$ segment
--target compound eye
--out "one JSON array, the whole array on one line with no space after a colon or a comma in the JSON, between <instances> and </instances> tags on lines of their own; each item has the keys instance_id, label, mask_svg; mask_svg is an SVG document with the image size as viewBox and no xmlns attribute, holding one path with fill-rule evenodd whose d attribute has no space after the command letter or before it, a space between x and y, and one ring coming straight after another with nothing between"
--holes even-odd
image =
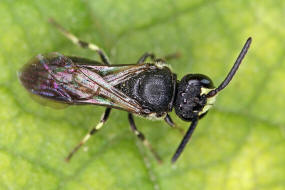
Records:
<instances>
[{"instance_id":1,"label":"compound eye","mask_svg":"<svg viewBox=\"0 0 285 190\"><path fill-rule=\"evenodd\" d=\"M186 76L188 81L189 86L191 84L198 86L201 86L202 87L211 89L215 87L214 86L212 80L208 77L204 75L200 74L191 74Z\"/></svg>"},{"instance_id":2,"label":"compound eye","mask_svg":"<svg viewBox=\"0 0 285 190\"><path fill-rule=\"evenodd\" d=\"M205 87L210 88L208 87L212 88L210 87L214 88L213 84L211 80L207 78L205 78L201 80L200 81L203 87Z\"/></svg>"}]
</instances>

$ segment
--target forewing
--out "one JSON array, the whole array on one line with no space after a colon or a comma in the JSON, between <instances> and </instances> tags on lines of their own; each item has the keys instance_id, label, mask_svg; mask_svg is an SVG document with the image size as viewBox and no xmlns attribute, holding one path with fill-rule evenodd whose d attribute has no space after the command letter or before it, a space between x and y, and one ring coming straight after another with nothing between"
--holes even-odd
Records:
<instances>
[{"instance_id":1,"label":"forewing","mask_svg":"<svg viewBox=\"0 0 285 190\"><path fill-rule=\"evenodd\" d=\"M30 61L27 65L23 67L19 74L19 77L22 83L31 93L39 95L43 97L69 104L92 104L108 106L126 110L135 113L141 113L143 108L134 100L123 93L114 87L115 85L128 79L132 76L148 68L144 65L136 65L112 66L100 65L99 62L90 62L85 65L81 62L85 59L75 58L69 58L57 53L52 53L45 55L39 55Z\"/></svg>"},{"instance_id":2,"label":"forewing","mask_svg":"<svg viewBox=\"0 0 285 190\"><path fill-rule=\"evenodd\" d=\"M116 85L128 80L138 74L149 69L155 66L153 66L149 64L129 64L127 65L116 65L112 66L98 65L80 65L79 67L87 73L88 73L87 76L90 76L91 80L92 78L92 72L98 73L102 78L112 86L116 86Z\"/></svg>"},{"instance_id":3,"label":"forewing","mask_svg":"<svg viewBox=\"0 0 285 190\"><path fill-rule=\"evenodd\" d=\"M31 60L22 68L18 74L21 82L26 89L32 93L38 95L51 99L64 102L72 103L73 100L72 93L66 91L63 87L64 84L71 84L72 80L72 62L67 58L56 53L51 53L46 55L39 55L35 57ZM55 79L60 77L61 76L60 80Z\"/></svg>"}]
</instances>

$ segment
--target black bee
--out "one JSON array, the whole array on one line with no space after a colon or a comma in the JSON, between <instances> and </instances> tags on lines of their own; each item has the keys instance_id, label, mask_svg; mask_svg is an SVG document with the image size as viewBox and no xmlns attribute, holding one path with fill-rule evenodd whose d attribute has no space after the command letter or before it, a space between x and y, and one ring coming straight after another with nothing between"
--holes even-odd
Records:
<instances>
[{"instance_id":1,"label":"black bee","mask_svg":"<svg viewBox=\"0 0 285 190\"><path fill-rule=\"evenodd\" d=\"M67 157L66 160L69 161L73 154L96 132L101 128L108 118L111 108L119 109L129 112L128 117L131 128L134 133L153 154L160 163L161 160L150 144L136 126L133 117L134 114L148 118L163 118L171 127L175 126L168 113L174 109L176 114L182 120L191 122L190 127L183 138L172 159L173 164L177 160L191 136L199 121L208 111L212 107L218 93L227 86L235 74L237 70L248 50L252 40L249 37L232 68L222 83L216 89L210 78L201 74L189 74L185 76L179 81L174 73L171 72L164 59L156 59L153 54L146 53L138 60L136 64L116 65L111 65L107 55L96 45L85 42L80 40L75 36L67 31L53 20L50 20L62 33L74 43L84 48L87 48L97 52L101 58L101 62L89 60L84 58L65 56L58 53L41 54L32 59L29 63L24 66L19 73L19 77L22 83L27 90L32 93L48 99L67 104L75 105L82 104L93 104L107 107L100 121L82 140ZM147 62L148 57L151 61Z\"/></svg>"}]
</instances>

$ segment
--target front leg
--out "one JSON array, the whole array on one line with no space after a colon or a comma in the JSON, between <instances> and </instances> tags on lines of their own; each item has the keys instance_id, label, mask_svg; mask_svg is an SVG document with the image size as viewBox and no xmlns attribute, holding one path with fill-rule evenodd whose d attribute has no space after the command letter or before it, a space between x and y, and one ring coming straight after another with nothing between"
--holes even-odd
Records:
<instances>
[{"instance_id":1,"label":"front leg","mask_svg":"<svg viewBox=\"0 0 285 190\"><path fill-rule=\"evenodd\" d=\"M165 118L164 119L165 122L171 127L175 129L180 130L178 131L182 134L184 134L184 129L176 125L173 121L169 114L166 114Z\"/></svg>"},{"instance_id":2,"label":"front leg","mask_svg":"<svg viewBox=\"0 0 285 190\"><path fill-rule=\"evenodd\" d=\"M164 119L167 124L171 127L175 127L176 126L169 114L166 114L165 118Z\"/></svg>"}]
</instances>

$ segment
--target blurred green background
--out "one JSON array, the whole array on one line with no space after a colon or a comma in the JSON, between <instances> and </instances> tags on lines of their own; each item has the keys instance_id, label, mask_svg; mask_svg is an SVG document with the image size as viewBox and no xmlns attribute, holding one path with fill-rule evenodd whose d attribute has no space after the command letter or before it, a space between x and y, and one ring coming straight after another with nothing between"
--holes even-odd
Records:
<instances>
[{"instance_id":1,"label":"blurred green background","mask_svg":"<svg viewBox=\"0 0 285 190\"><path fill-rule=\"evenodd\" d=\"M53 190L120 189L164 189L191 189L195 190L206 189L268 189L272 190L285 189L285 110L285 63L284 59L285 41L285 2L281 0L250 1L242 0L233 1L173 0L146 0L142 1L124 0L73 0L67 1L51 0L47 1L33 0L0 0L0 120L0 189L30 190L49 189ZM163 165L158 165L152 156L141 144L130 131L125 112L114 110L106 126L87 143L84 149L80 150L69 164L64 162L64 158L86 133L91 126L97 123L104 108L92 106L71 106L65 109L54 109L42 106L33 100L20 84L17 78L17 71L32 57L38 54L57 51L66 54L98 59L94 53L80 48L72 44L47 22L49 17L53 17L67 29L81 38L98 44L109 54L114 64L134 63L146 51L153 52L160 56L179 51L182 57L169 63L180 78L187 73L203 73L212 78L215 84L219 84L228 72L247 38L252 35L253 42L250 50L233 81L219 96L215 106L199 124L190 143L176 165L170 165L170 159L182 137L180 133L170 128L163 121L151 121L135 117L138 126L144 133L164 160ZM185 128L190 124L181 121L172 113L176 123Z\"/></svg>"}]
</instances>

